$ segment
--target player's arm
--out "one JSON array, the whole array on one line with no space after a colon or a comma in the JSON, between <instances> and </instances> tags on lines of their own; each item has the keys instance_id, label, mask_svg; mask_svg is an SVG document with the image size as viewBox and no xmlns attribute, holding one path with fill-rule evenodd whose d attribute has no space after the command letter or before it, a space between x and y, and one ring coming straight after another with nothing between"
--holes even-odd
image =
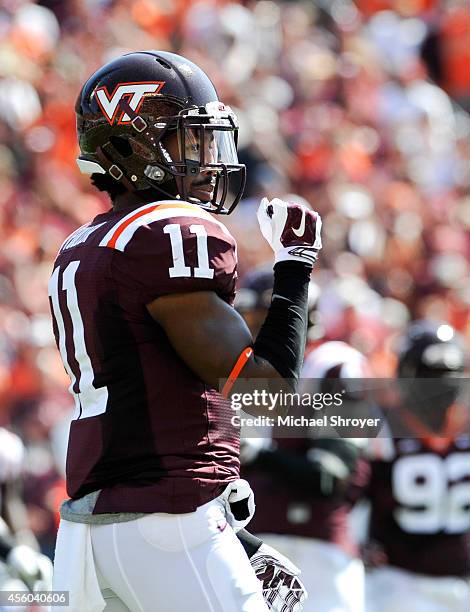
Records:
<instances>
[{"instance_id":1,"label":"player's arm","mask_svg":"<svg viewBox=\"0 0 470 612\"><path fill-rule=\"evenodd\" d=\"M164 328L173 347L186 364L206 383L217 389L220 379L227 377L238 358L247 347L253 346L253 339L242 317L215 293L210 291L203 291L185 294L173 294L159 298L147 306L152 317ZM269 362L258 355L253 353L243 368L243 377L262 378L280 377L278 373Z\"/></svg>"},{"instance_id":2,"label":"player's arm","mask_svg":"<svg viewBox=\"0 0 470 612\"><path fill-rule=\"evenodd\" d=\"M321 221L317 213L302 207L277 200L270 201L263 199L258 214L262 232L274 250L275 256L273 298L265 321L254 343L248 329L241 316L213 292L208 291L162 296L147 304L148 312L164 329L172 345L183 360L207 385L217 388L221 379L227 379L237 364L243 365L242 374L243 378L281 378L296 382L300 374L305 346L308 311L307 306L309 276L321 245L320 233ZM304 231L299 238L300 229Z\"/></svg>"}]
</instances>

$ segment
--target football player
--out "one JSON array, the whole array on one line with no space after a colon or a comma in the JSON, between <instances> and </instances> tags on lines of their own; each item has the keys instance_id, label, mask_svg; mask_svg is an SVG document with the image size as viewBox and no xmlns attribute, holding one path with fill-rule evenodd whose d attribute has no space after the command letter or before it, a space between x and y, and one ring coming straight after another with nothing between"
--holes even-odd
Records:
<instances>
[{"instance_id":1,"label":"football player","mask_svg":"<svg viewBox=\"0 0 470 612\"><path fill-rule=\"evenodd\" d=\"M364 608L364 572L356 544L349 531L348 517L368 475L367 468L363 461L360 441L354 439L315 437L291 438L275 437L273 441L248 439L243 442L241 456L245 466L244 473L253 487L257 500L257 512L249 527L265 541L292 559L302 570L302 580L310 596L304 607L305 611L325 612L334 610L362 612ZM365 375L362 368L365 358L343 342L327 342L311 352L305 361L301 393L313 392L311 386L332 375L339 381L351 376L358 377ZM276 505L269 502L275 492Z\"/></svg>"},{"instance_id":2,"label":"football player","mask_svg":"<svg viewBox=\"0 0 470 612\"><path fill-rule=\"evenodd\" d=\"M332 610L362 612L364 608L364 569L355 544L348 531L348 516L353 506L356 491L361 491L368 473L361 456L361 446L358 440L338 438L307 438L287 439L282 437L272 440L268 439L248 438L242 440L241 453L243 472L253 487L257 502L257 511L250 525L250 529L261 536L263 540L291 558L302 570L302 580L311 596L304 605L304 611L327 612ZM364 377L367 373L366 360L359 352L342 342L326 342L308 355L303 368L300 392L313 392L312 386L335 377L339 379ZM252 331L258 329L266 315L273 283L272 271L263 267L252 270L245 278L234 302ZM271 503L275 494L276 504Z\"/></svg>"},{"instance_id":3,"label":"football player","mask_svg":"<svg viewBox=\"0 0 470 612\"><path fill-rule=\"evenodd\" d=\"M23 468L24 454L24 446L19 437L4 428L0 427L0 591L46 590L51 587L52 565L49 559L35 550L37 544L27 525L26 510L20 497L20 479Z\"/></svg>"},{"instance_id":4,"label":"football player","mask_svg":"<svg viewBox=\"0 0 470 612\"><path fill-rule=\"evenodd\" d=\"M372 570L368 579L368 608L373 612L397 612L405 609L410 612L463 612L470 609L470 446L468 406L459 404L459 385L455 384L466 370L467 356L463 341L449 324L418 321L411 324L406 333L399 354L397 374L400 392L400 403L389 415L391 432L407 430L410 434L396 438L377 438L373 447L375 455L371 463L371 478L368 491L371 508L369 535L369 555L378 567Z\"/></svg>"},{"instance_id":5,"label":"football player","mask_svg":"<svg viewBox=\"0 0 470 612\"><path fill-rule=\"evenodd\" d=\"M239 480L239 434L227 395L237 377L298 380L306 337L308 282L321 244L319 215L298 205L263 198L257 213L261 231L275 252L274 296L265 321L254 342L239 313L232 308L237 268L235 240L214 214L230 214L243 193L245 168L237 162L237 124L235 114L220 101L208 75L186 58L167 52L146 51L127 54L108 63L91 76L80 91L76 106L80 171L90 175L95 186L109 194L114 207L68 237L57 255L49 287L55 337L70 380L76 411L70 430L66 472L69 500L63 503L55 557L55 589L70 591L70 610L132 610L211 612L267 610L259 582L235 532L246 524L254 511L248 483Z\"/></svg>"}]
</instances>

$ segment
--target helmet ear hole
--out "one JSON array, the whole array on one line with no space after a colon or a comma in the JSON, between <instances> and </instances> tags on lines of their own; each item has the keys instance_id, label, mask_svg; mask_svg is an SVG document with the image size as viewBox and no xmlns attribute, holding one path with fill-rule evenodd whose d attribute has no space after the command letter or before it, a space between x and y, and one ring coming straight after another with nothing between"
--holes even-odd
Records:
<instances>
[{"instance_id":1,"label":"helmet ear hole","mask_svg":"<svg viewBox=\"0 0 470 612\"><path fill-rule=\"evenodd\" d=\"M156 57L155 60L163 67L168 70L172 70L172 66L170 64L160 57Z\"/></svg>"},{"instance_id":2,"label":"helmet ear hole","mask_svg":"<svg viewBox=\"0 0 470 612\"><path fill-rule=\"evenodd\" d=\"M133 153L132 147L128 140L122 137L116 136L111 136L109 140L118 153L124 158L130 157Z\"/></svg>"}]
</instances>

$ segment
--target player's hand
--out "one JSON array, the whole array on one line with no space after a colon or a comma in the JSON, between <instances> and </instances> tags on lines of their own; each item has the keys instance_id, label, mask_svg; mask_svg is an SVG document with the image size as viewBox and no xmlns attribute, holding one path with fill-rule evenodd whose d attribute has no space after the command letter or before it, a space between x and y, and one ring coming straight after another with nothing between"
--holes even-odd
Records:
<instances>
[{"instance_id":1,"label":"player's hand","mask_svg":"<svg viewBox=\"0 0 470 612\"><path fill-rule=\"evenodd\" d=\"M6 560L9 569L21 579L31 591L36 590L50 590L52 586L52 564L49 558L37 552L26 545L17 545L9 553Z\"/></svg>"},{"instance_id":2,"label":"player's hand","mask_svg":"<svg viewBox=\"0 0 470 612\"><path fill-rule=\"evenodd\" d=\"M301 572L291 561L267 544L263 543L257 552L251 557L250 561L258 579L262 582L263 596L269 609L275 612L301 612L304 603L309 595L298 577Z\"/></svg>"},{"instance_id":3,"label":"player's hand","mask_svg":"<svg viewBox=\"0 0 470 612\"><path fill-rule=\"evenodd\" d=\"M262 198L257 215L261 231L263 235L272 248L275 254L275 263L286 260L301 261L313 266L318 256L318 252L322 248L321 235L321 228L322 222L319 214L303 205L295 203L291 203L275 198L270 201L266 198Z\"/></svg>"}]
</instances>

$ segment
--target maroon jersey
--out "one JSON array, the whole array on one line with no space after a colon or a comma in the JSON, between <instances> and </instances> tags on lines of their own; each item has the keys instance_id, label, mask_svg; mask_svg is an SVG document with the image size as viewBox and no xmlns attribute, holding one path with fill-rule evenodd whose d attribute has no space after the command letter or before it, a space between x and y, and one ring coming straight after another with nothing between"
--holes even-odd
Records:
<instances>
[{"instance_id":1,"label":"maroon jersey","mask_svg":"<svg viewBox=\"0 0 470 612\"><path fill-rule=\"evenodd\" d=\"M432 449L419 439L376 439L375 444L379 446L378 457L371 462L371 477L369 492L371 507L370 539L377 543L385 554L388 564L421 574L434 575L470 576L470 439L467 435L455 438L449 445L444 443L441 450Z\"/></svg>"},{"instance_id":2,"label":"maroon jersey","mask_svg":"<svg viewBox=\"0 0 470 612\"><path fill-rule=\"evenodd\" d=\"M357 493L362 492L369 475L367 463L359 458L345 489L334 495L324 497L305 486L298 486L291 483L282 482L274 475L260 469L247 467L244 474L249 481L255 494L256 512L248 527L254 533L269 533L313 538L336 544L349 554L355 555L358 551L349 533L348 516L357 497ZM275 441L278 449L304 457L316 444L308 439L290 439L280 438Z\"/></svg>"},{"instance_id":3,"label":"maroon jersey","mask_svg":"<svg viewBox=\"0 0 470 612\"><path fill-rule=\"evenodd\" d=\"M54 332L65 367L71 378L70 391L75 399L76 413L71 425L66 468L68 494L74 499L101 488L93 513L124 512L154 512L187 513L217 496L228 482L238 477L239 432L231 424L232 411L228 401L193 374L175 352L161 327L149 315L145 305L166 294L206 290L215 292L229 304L233 302L236 276L236 244L223 225L196 205L175 201L146 204L131 211L112 211L97 216L92 222L73 233L60 249L49 285Z\"/></svg>"}]
</instances>

